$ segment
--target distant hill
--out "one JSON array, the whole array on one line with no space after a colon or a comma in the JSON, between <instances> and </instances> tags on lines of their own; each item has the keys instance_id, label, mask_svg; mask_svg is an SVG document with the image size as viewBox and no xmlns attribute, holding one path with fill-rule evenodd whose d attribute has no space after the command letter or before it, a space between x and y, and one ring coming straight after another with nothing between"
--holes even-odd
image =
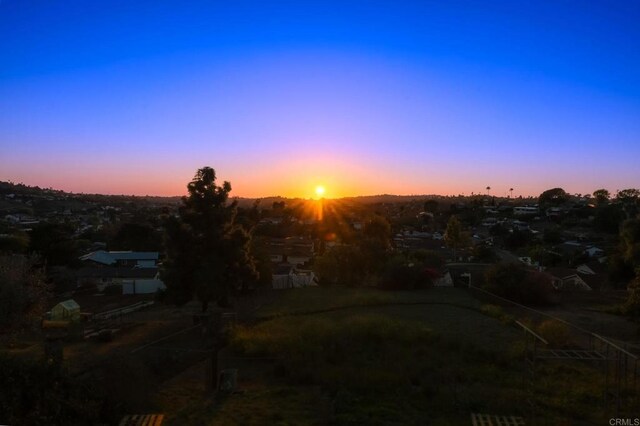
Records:
<instances>
[{"instance_id":1,"label":"distant hill","mask_svg":"<svg viewBox=\"0 0 640 426\"><path fill-rule=\"evenodd\" d=\"M336 200L366 204L393 203L413 201L423 201L427 199L454 198L457 197L447 197L439 195L401 195L382 194L378 195L357 196L337 198ZM250 207L258 200L261 206L270 206L275 202L285 201L289 203L297 201L305 201L301 198L290 198L278 196L269 196L271 197L255 198L235 197L231 198L239 203L237 204L242 207Z\"/></svg>"},{"instance_id":2,"label":"distant hill","mask_svg":"<svg viewBox=\"0 0 640 426\"><path fill-rule=\"evenodd\" d=\"M182 197L178 196L151 196L147 195L143 196L127 195L116 195L94 194L66 192L61 190L57 190L52 188L43 188L36 186L30 186L20 183L0 181L0 195L6 196L12 194L17 197L24 196L49 196L71 198L81 198L90 201L98 201L111 200L118 202L136 200L144 200L152 202L167 203L178 203Z\"/></svg>"},{"instance_id":3,"label":"distant hill","mask_svg":"<svg viewBox=\"0 0 640 426\"><path fill-rule=\"evenodd\" d=\"M152 204L178 204L182 196L147 196L70 193L64 191L8 182L0 181L0 199L12 194L17 197L25 196L72 199L103 204L119 204L129 202L142 201ZM454 201L462 201L471 197L459 196L445 196L434 194L401 195L385 194L346 197L335 199L341 201L364 204L403 203L414 201L422 202L427 199L432 199ZM288 203L306 201L302 198L290 198L279 196L269 196L260 198L238 197L231 197L240 207L249 208L257 201L261 207L270 208L274 202L284 201Z\"/></svg>"}]
</instances>

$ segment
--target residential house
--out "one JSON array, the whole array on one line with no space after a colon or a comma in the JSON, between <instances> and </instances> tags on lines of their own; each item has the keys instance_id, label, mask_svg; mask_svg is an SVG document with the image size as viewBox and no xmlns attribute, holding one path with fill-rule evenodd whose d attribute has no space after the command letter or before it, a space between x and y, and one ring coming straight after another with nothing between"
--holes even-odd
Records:
<instances>
[{"instance_id":1,"label":"residential house","mask_svg":"<svg viewBox=\"0 0 640 426\"><path fill-rule=\"evenodd\" d=\"M98 250L79 257L82 261L103 266L111 266L137 268L156 268L159 256L159 252L145 252L123 251L110 251Z\"/></svg>"},{"instance_id":2,"label":"residential house","mask_svg":"<svg viewBox=\"0 0 640 426\"><path fill-rule=\"evenodd\" d=\"M79 287L95 286L98 291L104 291L107 287L116 286L122 286L122 294L144 294L155 293L160 289L164 289L165 285L159 278L159 272L157 267L151 268L109 267L88 266L80 269L77 273L77 283Z\"/></svg>"},{"instance_id":3,"label":"residential house","mask_svg":"<svg viewBox=\"0 0 640 426\"><path fill-rule=\"evenodd\" d=\"M285 238L272 238L267 245L267 251L273 263L287 263L296 266L302 266L308 263L313 258L314 252L314 244L312 240L302 237L289 237Z\"/></svg>"},{"instance_id":4,"label":"residential house","mask_svg":"<svg viewBox=\"0 0 640 426\"><path fill-rule=\"evenodd\" d=\"M318 285L313 271L305 270L296 269L292 264L281 264L276 267L272 275L272 285L273 289L283 289L307 287Z\"/></svg>"},{"instance_id":5,"label":"residential house","mask_svg":"<svg viewBox=\"0 0 640 426\"><path fill-rule=\"evenodd\" d=\"M592 287L586 282L592 280L582 275L575 270L566 268L549 268L544 271L552 276L553 287L558 290L569 291L573 291L577 290L582 291L591 291Z\"/></svg>"}]
</instances>

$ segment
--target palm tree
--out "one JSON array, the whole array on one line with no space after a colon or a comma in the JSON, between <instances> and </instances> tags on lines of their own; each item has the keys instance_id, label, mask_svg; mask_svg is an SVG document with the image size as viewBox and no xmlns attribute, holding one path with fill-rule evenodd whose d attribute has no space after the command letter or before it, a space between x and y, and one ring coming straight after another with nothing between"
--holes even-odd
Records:
<instances>
[{"instance_id":1,"label":"palm tree","mask_svg":"<svg viewBox=\"0 0 640 426\"><path fill-rule=\"evenodd\" d=\"M512 198L512 194L514 189L512 188L510 188L509 192L510 190L510 198Z\"/></svg>"},{"instance_id":2,"label":"palm tree","mask_svg":"<svg viewBox=\"0 0 640 426\"><path fill-rule=\"evenodd\" d=\"M488 197L490 194L491 187L489 186L486 187L487 193Z\"/></svg>"}]
</instances>

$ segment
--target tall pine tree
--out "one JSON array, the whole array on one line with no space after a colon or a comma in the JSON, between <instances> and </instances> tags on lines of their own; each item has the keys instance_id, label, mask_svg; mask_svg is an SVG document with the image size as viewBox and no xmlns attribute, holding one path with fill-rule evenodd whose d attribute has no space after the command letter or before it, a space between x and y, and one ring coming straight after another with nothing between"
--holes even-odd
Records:
<instances>
[{"instance_id":1,"label":"tall pine tree","mask_svg":"<svg viewBox=\"0 0 640 426\"><path fill-rule=\"evenodd\" d=\"M231 187L230 183L225 181L221 186L216 185L216 171L208 166L198 170L193 179L187 186L190 195L183 197L178 217L169 217L165 223L165 241L166 259L163 263L161 276L167 286L169 299L178 304L182 304L192 300L194 296L201 302L203 312L207 311L209 303L217 302L221 306L227 306L231 295L238 289L249 285L258 279L254 260L249 251L251 236L242 226L236 223L236 202L227 203Z\"/></svg>"}]
</instances>

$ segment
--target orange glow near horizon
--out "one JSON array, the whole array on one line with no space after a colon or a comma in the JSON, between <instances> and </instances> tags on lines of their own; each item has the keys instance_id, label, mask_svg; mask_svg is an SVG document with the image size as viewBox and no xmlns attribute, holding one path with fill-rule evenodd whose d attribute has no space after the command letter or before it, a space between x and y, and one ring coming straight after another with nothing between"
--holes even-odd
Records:
<instances>
[{"instance_id":1,"label":"orange glow near horizon","mask_svg":"<svg viewBox=\"0 0 640 426\"><path fill-rule=\"evenodd\" d=\"M355 160L348 153L331 155L306 153L301 150L292 156L269 163L255 161L253 167L243 167L240 161L217 165L213 162L188 162L159 167L154 164L133 166L124 160L117 167L108 162L98 167L80 164L63 168L57 163L37 162L37 167L6 172L6 176L0 176L0 180L11 180L17 183L78 193L119 194L134 195L181 196L187 194L187 185L199 168L209 164L216 170L219 185L228 180L232 186L231 197L260 198L280 196L290 198L316 199L321 198L330 199L387 194L396 195L459 195L486 194L486 186L491 186L493 196L538 196L542 191L559 185L569 192L591 192L584 189L577 191L571 189L587 185L597 188L596 181L585 184L559 184L550 176L542 182L533 183L506 173L494 176L487 182L480 182L465 170L443 170L437 167L426 168L408 164L400 168L393 164L376 162L365 157ZM515 187L512 195L508 190Z\"/></svg>"}]
</instances>

